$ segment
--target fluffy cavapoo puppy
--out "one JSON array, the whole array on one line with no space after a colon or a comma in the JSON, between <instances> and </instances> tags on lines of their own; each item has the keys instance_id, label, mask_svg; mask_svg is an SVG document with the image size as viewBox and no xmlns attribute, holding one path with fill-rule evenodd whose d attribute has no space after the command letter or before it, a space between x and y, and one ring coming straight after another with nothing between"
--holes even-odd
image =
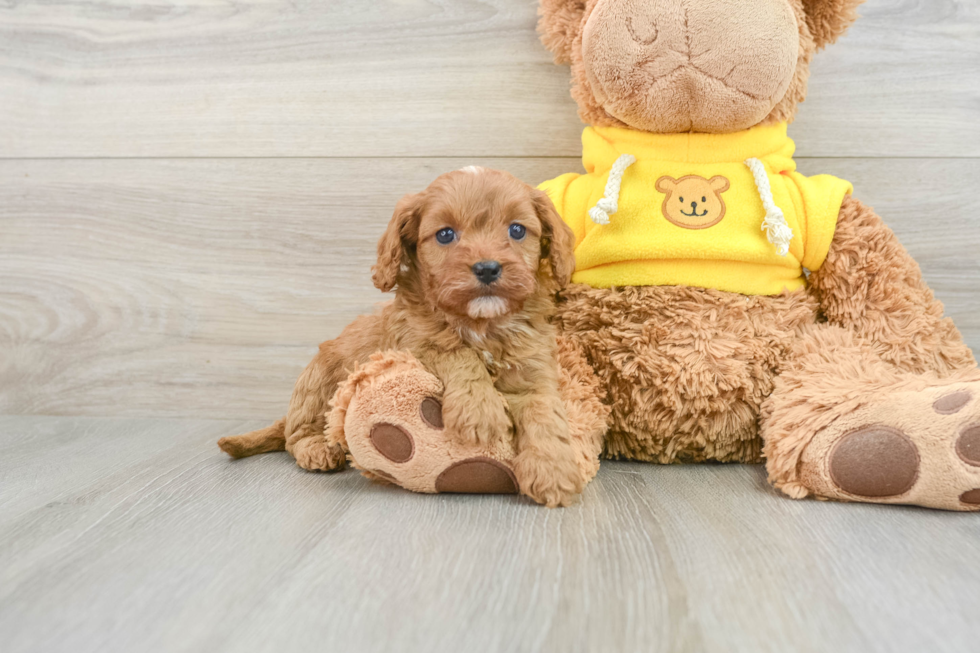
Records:
<instances>
[{"instance_id":1,"label":"fluffy cavapoo puppy","mask_svg":"<svg viewBox=\"0 0 980 653\"><path fill-rule=\"evenodd\" d=\"M512 438L516 455L510 464L522 492L547 506L565 505L574 500L589 478L582 473L570 438L566 409L560 396L555 330L550 321L556 291L567 283L574 267L572 232L560 219L547 195L504 172L473 167L441 175L425 191L402 198L380 242L372 280L381 291L396 290L394 299L375 314L357 318L335 340L327 341L297 381L286 417L269 428L219 441L221 448L235 458L285 448L305 470L336 470L346 465L346 451L325 438L330 399L353 369L381 350L408 350L443 383L442 416L447 434L465 443L484 446L499 438Z\"/></svg>"}]
</instances>

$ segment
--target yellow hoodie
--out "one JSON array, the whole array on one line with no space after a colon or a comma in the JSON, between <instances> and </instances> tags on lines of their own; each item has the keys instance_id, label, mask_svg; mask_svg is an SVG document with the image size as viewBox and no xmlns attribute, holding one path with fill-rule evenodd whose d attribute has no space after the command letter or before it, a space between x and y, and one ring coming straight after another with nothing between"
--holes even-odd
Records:
<instances>
[{"instance_id":1,"label":"yellow hoodie","mask_svg":"<svg viewBox=\"0 0 980 653\"><path fill-rule=\"evenodd\" d=\"M805 286L804 269L817 271L827 257L843 198L852 191L851 183L825 174L808 178L796 172L793 141L787 136L785 123L731 134L654 134L618 128L586 128L583 134L583 162L587 175L570 173L541 184L576 237L576 270L572 281L598 287L650 285L678 285L704 287L750 295L773 295Z\"/></svg>"}]
</instances>

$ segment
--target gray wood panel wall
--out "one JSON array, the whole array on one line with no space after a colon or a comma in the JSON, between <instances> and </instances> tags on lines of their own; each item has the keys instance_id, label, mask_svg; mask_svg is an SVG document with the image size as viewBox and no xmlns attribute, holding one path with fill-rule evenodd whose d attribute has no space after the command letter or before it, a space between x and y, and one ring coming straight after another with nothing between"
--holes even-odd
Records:
<instances>
[{"instance_id":1,"label":"gray wood panel wall","mask_svg":"<svg viewBox=\"0 0 980 653\"><path fill-rule=\"evenodd\" d=\"M0 5L0 414L51 415L271 418L281 414L296 376L320 343L382 298L368 280L375 242L399 195L420 189L440 172L475 163L508 169L532 183L578 168L580 122L568 93L568 70L554 65L534 33L536 3L531 0L402 0L398 2L242 0L234 3L96 4L56 1ZM980 6L975 0L872 0L849 35L814 60L810 97L792 128L804 173L830 172L854 181L857 195L878 209L908 246L972 347L980 347L980 200L975 189L980 170Z\"/></svg>"}]
</instances>

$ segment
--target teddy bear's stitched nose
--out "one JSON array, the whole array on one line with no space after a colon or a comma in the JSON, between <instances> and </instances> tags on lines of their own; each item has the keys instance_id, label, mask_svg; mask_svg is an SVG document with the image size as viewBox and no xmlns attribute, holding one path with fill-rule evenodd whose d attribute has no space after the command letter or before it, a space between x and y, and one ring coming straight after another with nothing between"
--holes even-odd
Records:
<instances>
[{"instance_id":1,"label":"teddy bear's stitched nose","mask_svg":"<svg viewBox=\"0 0 980 653\"><path fill-rule=\"evenodd\" d=\"M697 208L697 201L692 201L691 204L693 210L696 210Z\"/></svg>"}]
</instances>

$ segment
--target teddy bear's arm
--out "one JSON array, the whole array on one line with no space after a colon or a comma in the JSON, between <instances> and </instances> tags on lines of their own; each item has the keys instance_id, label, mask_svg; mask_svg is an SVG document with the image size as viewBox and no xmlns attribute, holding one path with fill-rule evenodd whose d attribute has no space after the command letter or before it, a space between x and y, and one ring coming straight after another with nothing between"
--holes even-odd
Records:
<instances>
[{"instance_id":1,"label":"teddy bear's arm","mask_svg":"<svg viewBox=\"0 0 980 653\"><path fill-rule=\"evenodd\" d=\"M848 195L842 206L830 250L822 267L811 275L810 283L820 303L821 309L828 322L850 329L872 345L882 359L906 370L921 373L932 371L945 375L955 370L972 368L977 364L951 319L943 317L943 307L923 280L920 268L892 231L872 209Z\"/></svg>"}]
</instances>

